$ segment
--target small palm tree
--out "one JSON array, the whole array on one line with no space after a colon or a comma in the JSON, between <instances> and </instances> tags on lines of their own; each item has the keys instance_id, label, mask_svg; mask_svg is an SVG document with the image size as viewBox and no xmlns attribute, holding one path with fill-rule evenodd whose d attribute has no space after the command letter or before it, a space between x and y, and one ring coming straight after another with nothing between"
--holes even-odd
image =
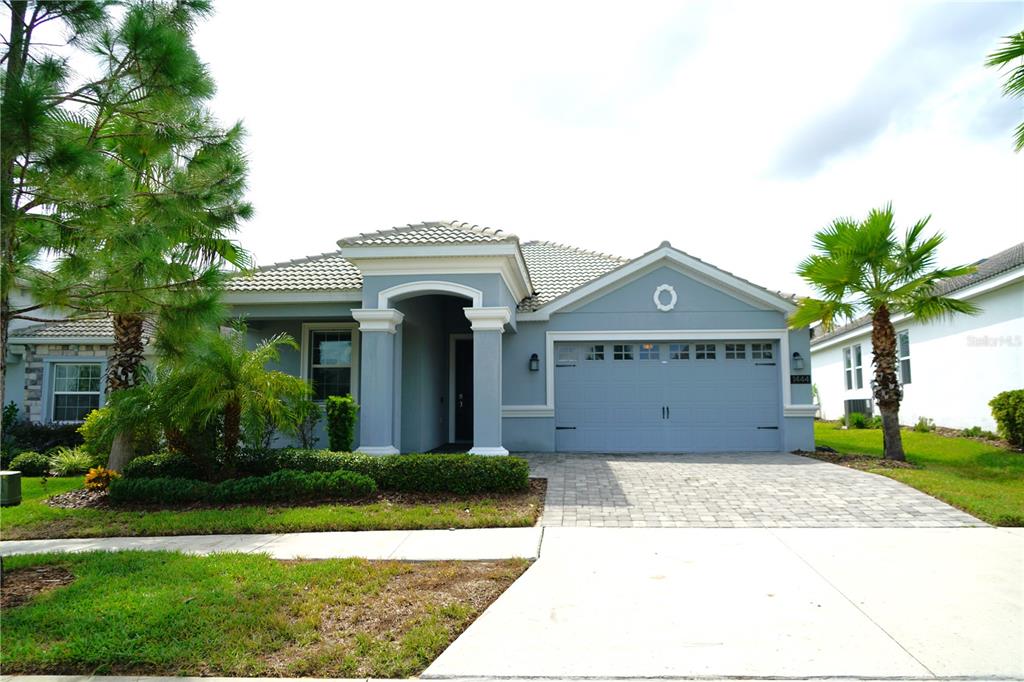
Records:
<instances>
[{"instance_id":1,"label":"small palm tree","mask_svg":"<svg viewBox=\"0 0 1024 682\"><path fill-rule=\"evenodd\" d=\"M1016 98L1024 97L1024 30L1016 34L1006 36L1002 46L987 57L986 65L999 68L1010 67L1009 72L1003 86L1003 91L1006 96ZM1015 133L1015 148L1018 153L1024 148L1024 121L1017 126Z\"/></svg>"},{"instance_id":2,"label":"small palm tree","mask_svg":"<svg viewBox=\"0 0 1024 682\"><path fill-rule=\"evenodd\" d=\"M280 360L280 347L299 348L288 334L278 334L248 349L244 324L225 333L210 331L202 334L180 359L159 386L163 402L173 402L174 420L187 428L219 425L221 432L221 444L226 464L230 468L237 455L244 431L250 434L262 434L269 424L288 431L295 430L299 417L296 407L309 399L309 387L302 379L278 371L266 369L266 364Z\"/></svg>"},{"instance_id":3,"label":"small palm tree","mask_svg":"<svg viewBox=\"0 0 1024 682\"><path fill-rule=\"evenodd\" d=\"M896 371L896 336L891 317L896 314L909 313L919 322L959 313L974 314L980 310L971 303L940 295L936 286L945 280L973 273L974 266L935 268L936 250L945 238L939 233L921 238L930 217L920 220L900 239L895 231L891 204L872 211L863 222L840 218L814 236L816 252L799 265L797 272L821 297L804 298L789 319L790 326L796 328L820 322L825 331L831 330L837 322L865 313L871 316L874 373L873 394L882 416L885 459L905 460L899 425L899 408L903 393Z\"/></svg>"}]
</instances>

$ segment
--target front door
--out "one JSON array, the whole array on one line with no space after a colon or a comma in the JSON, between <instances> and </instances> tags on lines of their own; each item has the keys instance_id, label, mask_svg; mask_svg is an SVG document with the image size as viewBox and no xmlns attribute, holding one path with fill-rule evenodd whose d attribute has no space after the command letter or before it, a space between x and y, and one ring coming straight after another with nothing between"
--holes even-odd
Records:
<instances>
[{"instance_id":1,"label":"front door","mask_svg":"<svg viewBox=\"0 0 1024 682\"><path fill-rule=\"evenodd\" d=\"M473 438L473 343L472 339L455 339L454 364L454 384L455 394L452 399L454 404L454 436L456 442L472 442Z\"/></svg>"}]
</instances>

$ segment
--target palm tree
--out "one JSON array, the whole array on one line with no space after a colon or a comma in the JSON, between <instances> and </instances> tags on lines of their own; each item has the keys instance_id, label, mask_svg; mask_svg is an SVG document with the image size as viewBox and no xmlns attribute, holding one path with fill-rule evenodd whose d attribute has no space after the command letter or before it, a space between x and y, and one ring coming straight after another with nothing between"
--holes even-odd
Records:
<instances>
[{"instance_id":1,"label":"palm tree","mask_svg":"<svg viewBox=\"0 0 1024 682\"><path fill-rule=\"evenodd\" d=\"M1024 97L1024 31L1005 37L1003 45L987 57L986 65L1001 68L1012 65L1003 87L1003 91L1006 96L1016 98ZM1015 133L1015 148L1018 153L1024 148L1024 121L1017 126Z\"/></svg>"},{"instance_id":2,"label":"palm tree","mask_svg":"<svg viewBox=\"0 0 1024 682\"><path fill-rule=\"evenodd\" d=\"M911 314L919 322L959 313L974 314L980 310L971 303L941 295L938 285L948 279L973 273L974 266L935 267L937 249L945 237L938 233L921 238L931 216L921 219L900 238L896 233L892 208L890 204L872 211L861 223L848 218L840 218L814 235L815 251L799 265L797 272L819 294L820 298L803 298L789 320L790 327L797 328L820 322L825 331L831 330L837 321L850 320L865 312L871 316L874 373L873 394L882 416L885 459L905 460L900 431L898 412L903 393L896 371L896 336L892 321L892 315Z\"/></svg>"},{"instance_id":3,"label":"palm tree","mask_svg":"<svg viewBox=\"0 0 1024 682\"><path fill-rule=\"evenodd\" d=\"M264 433L268 425L287 431L295 431L304 412L303 403L309 400L310 389L304 380L279 371L266 369L266 364L279 361L281 347L299 348L290 336L282 333L260 342L252 349L248 349L246 327L240 324L228 331L210 330L203 332L174 365L168 374L157 384L157 400L166 404L173 403L174 421L186 429L204 429L218 425L221 432L221 447L227 469L231 469L236 459L244 433L256 436Z\"/></svg>"}]
</instances>

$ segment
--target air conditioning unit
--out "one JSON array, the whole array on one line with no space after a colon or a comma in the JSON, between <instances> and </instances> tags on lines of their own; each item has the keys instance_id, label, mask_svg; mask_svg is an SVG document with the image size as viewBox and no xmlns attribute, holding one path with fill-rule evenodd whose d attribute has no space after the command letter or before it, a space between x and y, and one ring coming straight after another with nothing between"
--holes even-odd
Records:
<instances>
[{"instance_id":1,"label":"air conditioning unit","mask_svg":"<svg viewBox=\"0 0 1024 682\"><path fill-rule=\"evenodd\" d=\"M867 399L848 399L844 401L845 420L848 425L851 413L860 413L870 418L873 414L873 400L869 398Z\"/></svg>"}]
</instances>

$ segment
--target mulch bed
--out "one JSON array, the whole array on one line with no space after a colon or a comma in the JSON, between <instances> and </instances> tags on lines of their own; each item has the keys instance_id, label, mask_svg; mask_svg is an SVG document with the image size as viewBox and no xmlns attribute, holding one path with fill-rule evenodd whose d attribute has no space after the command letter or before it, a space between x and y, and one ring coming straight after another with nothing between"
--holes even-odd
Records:
<instances>
[{"instance_id":1,"label":"mulch bed","mask_svg":"<svg viewBox=\"0 0 1024 682\"><path fill-rule=\"evenodd\" d=\"M920 468L908 462L901 462L863 455L856 455L839 453L830 449L826 450L820 449L814 452L796 450L794 454L860 470L884 469L916 469Z\"/></svg>"},{"instance_id":2,"label":"mulch bed","mask_svg":"<svg viewBox=\"0 0 1024 682\"><path fill-rule=\"evenodd\" d=\"M109 503L107 492L78 489L47 498L45 502L52 507L66 509L96 508L155 511L160 510L182 510L225 509L256 506L269 507L309 507L327 504L344 504L353 506L377 503L406 506L459 502L470 503L488 501L496 503L499 508L517 508L535 503L533 498L537 498L538 511L542 513L547 483L546 479L530 479L530 486L527 492L506 494L488 493L463 496L447 493L426 493L380 492L362 500L340 503L336 500L305 501L298 503L246 503L231 505L216 505L199 503L187 505L148 505L114 506Z\"/></svg>"},{"instance_id":3,"label":"mulch bed","mask_svg":"<svg viewBox=\"0 0 1024 682\"><path fill-rule=\"evenodd\" d=\"M10 608L26 603L39 594L71 583L74 579L73 573L62 567L54 565L43 565L45 566L27 567L3 572L0 584L0 608Z\"/></svg>"}]
</instances>

